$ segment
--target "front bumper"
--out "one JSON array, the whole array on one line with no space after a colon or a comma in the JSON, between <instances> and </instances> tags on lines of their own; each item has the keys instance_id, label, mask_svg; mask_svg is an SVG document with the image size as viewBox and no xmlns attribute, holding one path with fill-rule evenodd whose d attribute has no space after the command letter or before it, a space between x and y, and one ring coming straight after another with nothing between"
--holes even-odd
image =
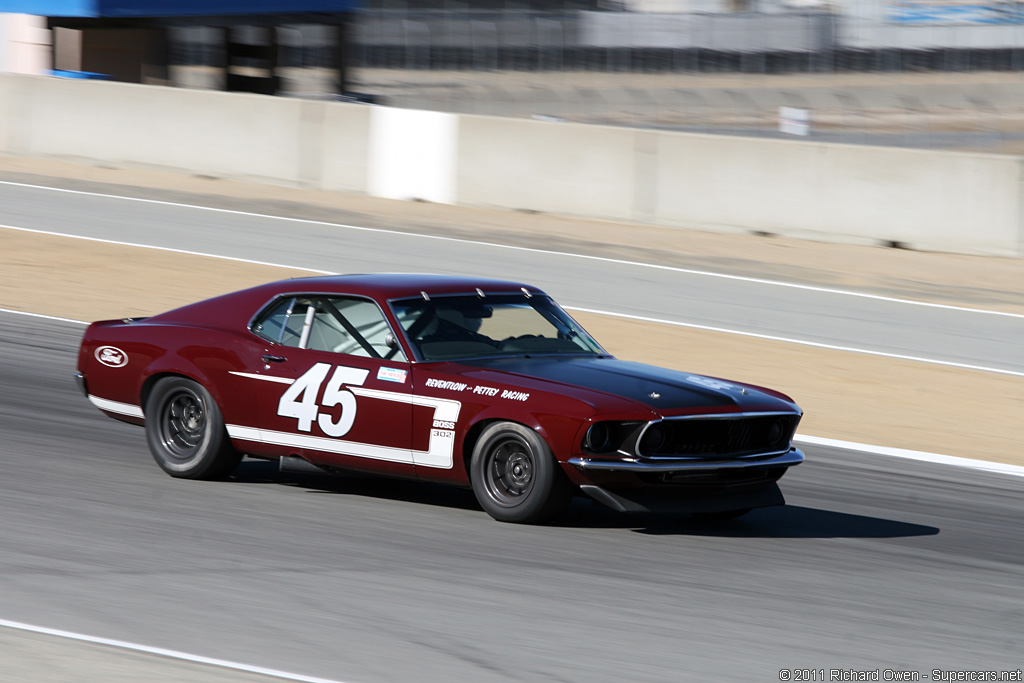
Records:
<instances>
[{"instance_id":1,"label":"front bumper","mask_svg":"<svg viewBox=\"0 0 1024 683\"><path fill-rule=\"evenodd\" d=\"M595 501L620 512L635 513L645 513L649 512L674 514L715 513L739 510L746 510L785 505L785 500L776 482L772 482L752 489L709 495L680 495L676 492L661 489L617 491L594 485L581 485L580 490Z\"/></svg>"},{"instance_id":2,"label":"front bumper","mask_svg":"<svg viewBox=\"0 0 1024 683\"><path fill-rule=\"evenodd\" d=\"M687 458L657 459L645 459L630 457L607 459L598 459L582 457L572 458L567 462L583 472L596 470L603 471L620 471L642 473L662 473L704 471L751 468L790 467L802 463L805 459L803 453L797 448L791 448L788 452L771 456L754 456L725 460L712 460Z\"/></svg>"},{"instance_id":3,"label":"front bumper","mask_svg":"<svg viewBox=\"0 0 1024 683\"><path fill-rule=\"evenodd\" d=\"M804 462L804 454L796 447L785 452L726 460L673 459L644 459L625 456L611 459L572 458L567 463L577 468L587 481L580 484L580 490L598 502L622 512L712 513L784 505L785 500L776 482L788 468Z\"/></svg>"}]
</instances>

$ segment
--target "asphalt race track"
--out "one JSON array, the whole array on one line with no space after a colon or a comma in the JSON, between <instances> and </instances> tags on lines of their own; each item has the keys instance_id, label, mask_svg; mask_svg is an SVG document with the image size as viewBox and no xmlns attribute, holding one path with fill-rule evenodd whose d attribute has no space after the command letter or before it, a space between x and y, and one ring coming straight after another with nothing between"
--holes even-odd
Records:
<instances>
[{"instance_id":1,"label":"asphalt race track","mask_svg":"<svg viewBox=\"0 0 1024 683\"><path fill-rule=\"evenodd\" d=\"M835 294L815 289L796 289L565 255L499 248L465 241L440 240L399 233L344 229L334 225L241 214L12 185L0 183L0 225L187 250L331 272L433 272L459 274L493 273L495 263L500 265L500 276L539 285L563 305L669 320L945 362L987 367L1024 374L1024 316L1006 316ZM239 209L276 215L296 208L251 202L235 204ZM174 202L211 202L209 197L197 198L149 190L138 194ZM979 289L974 293L983 309L987 298L999 294ZM324 212L323 219L344 222L345 216ZM486 239L487 235L458 235L470 239ZM654 247L650 261L660 258Z\"/></svg>"},{"instance_id":2,"label":"asphalt race track","mask_svg":"<svg viewBox=\"0 0 1024 683\"><path fill-rule=\"evenodd\" d=\"M354 683L394 681L776 681L780 669L1017 670L1024 662L1024 478L815 448L782 482L789 504L716 526L674 519L623 516L579 500L557 524L537 528L498 524L478 509L470 492L370 478L319 478L279 474L263 463L246 461L230 482L193 482L170 479L150 460L142 430L106 419L79 394L71 378L81 325L0 312L0 521L0 618Z\"/></svg>"}]
</instances>

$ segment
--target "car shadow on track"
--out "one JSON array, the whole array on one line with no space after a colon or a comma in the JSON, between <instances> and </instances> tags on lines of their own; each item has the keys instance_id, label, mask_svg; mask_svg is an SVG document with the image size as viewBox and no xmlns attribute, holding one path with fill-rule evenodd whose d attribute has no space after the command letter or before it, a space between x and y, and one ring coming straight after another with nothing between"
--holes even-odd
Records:
<instances>
[{"instance_id":1,"label":"car shadow on track","mask_svg":"<svg viewBox=\"0 0 1024 683\"><path fill-rule=\"evenodd\" d=\"M572 529L622 529L644 534L746 538L890 538L937 535L940 528L895 520L792 505L755 510L738 519L717 521L680 515L619 513L580 495L575 499L566 512L545 526ZM444 485L358 474L335 476L278 472L276 463L246 460L230 476L231 481L250 484L261 483L298 488L310 493L358 496L463 510L480 510L481 519L489 521L471 491Z\"/></svg>"},{"instance_id":2,"label":"car shadow on track","mask_svg":"<svg viewBox=\"0 0 1024 683\"><path fill-rule=\"evenodd\" d=\"M642 528L636 528L636 532L653 535L683 535L746 538L893 538L938 535L941 530L936 527L871 516L846 513L823 509L786 505L756 510L738 519L725 521L711 521L692 518L654 519Z\"/></svg>"},{"instance_id":3,"label":"car shadow on track","mask_svg":"<svg viewBox=\"0 0 1024 683\"><path fill-rule=\"evenodd\" d=\"M358 496L467 510L481 510L470 490L437 484L350 472L338 476L279 472L277 463L257 460L246 460L239 465L230 477L230 481L253 484L263 483L303 489L310 493Z\"/></svg>"}]
</instances>

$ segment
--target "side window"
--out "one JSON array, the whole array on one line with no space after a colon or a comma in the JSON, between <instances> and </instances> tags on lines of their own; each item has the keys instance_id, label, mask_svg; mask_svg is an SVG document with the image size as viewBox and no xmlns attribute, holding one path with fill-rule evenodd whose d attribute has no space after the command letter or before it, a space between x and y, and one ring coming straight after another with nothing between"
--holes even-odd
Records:
<instances>
[{"instance_id":1,"label":"side window","mask_svg":"<svg viewBox=\"0 0 1024 683\"><path fill-rule=\"evenodd\" d=\"M290 297L281 299L274 303L260 316L252 327L252 331L262 337L276 343L288 346L300 346L304 324L312 302L307 298Z\"/></svg>"},{"instance_id":2,"label":"side window","mask_svg":"<svg viewBox=\"0 0 1024 683\"><path fill-rule=\"evenodd\" d=\"M400 348L387 346L387 338L391 329L378 306L373 302L363 299L332 297L325 297L317 300L317 309L309 335L308 348L367 357L375 357L405 361L405 357Z\"/></svg>"},{"instance_id":3,"label":"side window","mask_svg":"<svg viewBox=\"0 0 1024 683\"><path fill-rule=\"evenodd\" d=\"M399 346L388 346L387 339L391 329L378 306L370 300L342 297L284 297L269 305L252 326L252 331L263 338L283 345L367 357L406 361Z\"/></svg>"}]
</instances>

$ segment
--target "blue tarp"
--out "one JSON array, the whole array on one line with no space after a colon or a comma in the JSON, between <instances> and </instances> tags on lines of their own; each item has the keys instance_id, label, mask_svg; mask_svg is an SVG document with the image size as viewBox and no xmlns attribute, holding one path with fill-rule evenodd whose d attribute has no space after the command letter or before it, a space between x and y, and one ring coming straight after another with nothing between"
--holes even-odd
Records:
<instances>
[{"instance_id":1,"label":"blue tarp","mask_svg":"<svg viewBox=\"0 0 1024 683\"><path fill-rule=\"evenodd\" d=\"M62 78L100 80L113 80L110 75L93 72L62 70L52 70L49 75Z\"/></svg>"},{"instance_id":2,"label":"blue tarp","mask_svg":"<svg viewBox=\"0 0 1024 683\"><path fill-rule=\"evenodd\" d=\"M349 11L359 4L359 0L0 0L0 12L21 13L48 17L123 18L274 14L283 13L293 14L319 12L332 13Z\"/></svg>"}]
</instances>

